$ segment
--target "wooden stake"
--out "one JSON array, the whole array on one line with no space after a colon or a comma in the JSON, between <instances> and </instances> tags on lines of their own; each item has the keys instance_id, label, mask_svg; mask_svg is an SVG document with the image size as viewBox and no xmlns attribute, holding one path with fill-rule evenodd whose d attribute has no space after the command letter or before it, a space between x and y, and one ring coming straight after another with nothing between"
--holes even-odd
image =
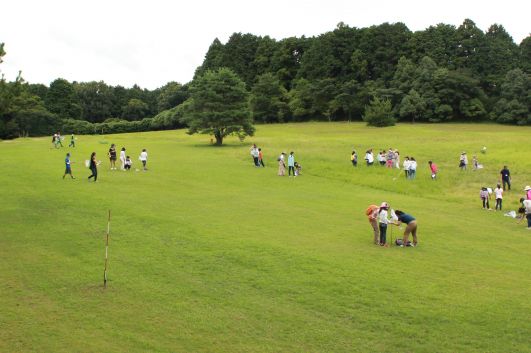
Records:
<instances>
[{"instance_id":1,"label":"wooden stake","mask_svg":"<svg viewBox=\"0 0 531 353\"><path fill-rule=\"evenodd\" d=\"M109 240L110 230L111 210L109 210L108 213L108 222L106 238L105 253L105 258L104 277L104 288L106 288L107 282L107 274L108 256L108 252Z\"/></svg>"}]
</instances>

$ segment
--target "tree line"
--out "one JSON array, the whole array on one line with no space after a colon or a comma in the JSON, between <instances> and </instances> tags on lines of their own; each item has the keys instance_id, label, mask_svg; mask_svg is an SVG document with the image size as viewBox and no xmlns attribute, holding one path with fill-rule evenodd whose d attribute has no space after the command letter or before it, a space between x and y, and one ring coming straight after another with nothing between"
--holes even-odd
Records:
<instances>
[{"instance_id":1,"label":"tree line","mask_svg":"<svg viewBox=\"0 0 531 353\"><path fill-rule=\"evenodd\" d=\"M471 20L467 19L459 26L440 24L413 33L403 23L385 24L358 29L340 22L335 29L315 37L293 37L280 40L250 34L234 33L224 45L216 38L208 49L202 64L196 71L193 81L184 85L173 81L155 90L107 85L103 82L70 82L60 78L47 85L26 83L20 75L13 83L0 79L0 138L46 134L59 129L67 133L100 133L168 129L186 126L192 131L203 131L193 119L201 114L194 113L194 93L198 100L205 100L206 82L217 82L212 78L204 80L206 75L226 68L234 74L221 70L241 92L246 101L245 108L239 103L237 110L248 109L251 122L270 123L321 120L331 121L364 119L375 125L389 125L395 121L428 122L463 121L490 121L522 125L531 124L531 37L527 37L518 46L501 25L494 24L485 33ZM0 43L0 60L5 53ZM245 130L252 131L246 119ZM217 115L226 120L227 116Z\"/></svg>"}]
</instances>

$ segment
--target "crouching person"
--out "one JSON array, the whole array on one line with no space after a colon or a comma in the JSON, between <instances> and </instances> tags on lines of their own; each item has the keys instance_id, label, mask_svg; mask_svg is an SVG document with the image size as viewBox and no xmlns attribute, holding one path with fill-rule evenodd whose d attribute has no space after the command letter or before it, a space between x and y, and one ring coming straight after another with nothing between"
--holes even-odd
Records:
<instances>
[{"instance_id":1,"label":"crouching person","mask_svg":"<svg viewBox=\"0 0 531 353\"><path fill-rule=\"evenodd\" d=\"M404 234L403 241L401 246L417 246L418 242L417 235L417 224L416 219L412 216L403 212L404 211L397 210L395 213L398 219L397 225L401 225L399 224L404 223L407 225L405 229ZM413 241L411 244L408 240L410 233L413 237Z\"/></svg>"}]
</instances>

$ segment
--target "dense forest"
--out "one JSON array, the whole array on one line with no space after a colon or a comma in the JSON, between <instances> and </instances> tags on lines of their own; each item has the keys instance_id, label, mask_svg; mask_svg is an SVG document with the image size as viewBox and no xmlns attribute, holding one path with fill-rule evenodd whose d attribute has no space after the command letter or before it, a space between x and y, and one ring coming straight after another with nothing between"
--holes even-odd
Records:
<instances>
[{"instance_id":1,"label":"dense forest","mask_svg":"<svg viewBox=\"0 0 531 353\"><path fill-rule=\"evenodd\" d=\"M315 37L287 38L280 40L248 34L234 33L224 45L216 38L208 49L202 64L195 72L194 81L210 70L229 68L244 82L249 95L249 108L255 123L270 123L315 120L335 121L342 120L361 120L366 108L373 100L386 103L394 119L413 122L484 121L524 125L531 124L531 37L527 37L518 46L501 25L494 24L485 33L471 20L467 19L459 26L440 24L413 33L403 23L385 24L364 28L355 28L340 22L334 30ZM0 81L0 138L49 134L58 129L66 133L101 133L169 129L183 126L186 122L183 104L190 97L189 88L194 82L183 84L172 82L152 91L135 86L131 88L107 85L103 82L72 82L59 78L48 85L26 83L20 76L14 82ZM5 53L0 43L0 60Z\"/></svg>"}]
</instances>

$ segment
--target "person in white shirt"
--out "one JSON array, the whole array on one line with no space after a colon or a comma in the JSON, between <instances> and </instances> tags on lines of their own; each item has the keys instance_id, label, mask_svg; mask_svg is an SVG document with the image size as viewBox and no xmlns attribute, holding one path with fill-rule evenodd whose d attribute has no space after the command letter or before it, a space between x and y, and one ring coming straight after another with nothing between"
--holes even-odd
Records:
<instances>
[{"instance_id":1,"label":"person in white shirt","mask_svg":"<svg viewBox=\"0 0 531 353\"><path fill-rule=\"evenodd\" d=\"M365 158L367 165L368 166L372 166L374 162L374 157L372 151L372 149L371 149L366 152Z\"/></svg>"},{"instance_id":2,"label":"person in white shirt","mask_svg":"<svg viewBox=\"0 0 531 353\"><path fill-rule=\"evenodd\" d=\"M120 154L121 168L121 170L125 170L126 153L126 151L125 147L122 147Z\"/></svg>"},{"instance_id":3,"label":"person in white shirt","mask_svg":"<svg viewBox=\"0 0 531 353\"><path fill-rule=\"evenodd\" d=\"M254 162L255 167L260 167L259 160L259 151L256 145L257 144L253 144L252 149L251 147L250 153L253 159L253 164Z\"/></svg>"},{"instance_id":4,"label":"person in white shirt","mask_svg":"<svg viewBox=\"0 0 531 353\"><path fill-rule=\"evenodd\" d=\"M521 198L520 201L522 203L523 207L525 210L525 214L527 221L528 226L527 229L530 230L531 230L531 200L526 200L528 199ZM522 218L519 223L524 219Z\"/></svg>"},{"instance_id":5,"label":"person in white shirt","mask_svg":"<svg viewBox=\"0 0 531 353\"><path fill-rule=\"evenodd\" d=\"M147 169L146 165L147 163L148 155L146 149L143 149L139 157L139 160L142 162L143 166L143 170L146 171Z\"/></svg>"},{"instance_id":6,"label":"person in white shirt","mask_svg":"<svg viewBox=\"0 0 531 353\"><path fill-rule=\"evenodd\" d=\"M403 163L403 171L404 169L406 179L410 178L409 177L409 173L410 161L408 156L406 156Z\"/></svg>"},{"instance_id":7,"label":"person in white shirt","mask_svg":"<svg viewBox=\"0 0 531 353\"><path fill-rule=\"evenodd\" d=\"M395 158L394 160L395 164L395 168L400 169L400 154L398 150L395 150Z\"/></svg>"},{"instance_id":8,"label":"person in white shirt","mask_svg":"<svg viewBox=\"0 0 531 353\"><path fill-rule=\"evenodd\" d=\"M384 153L383 152L379 152L377 156L377 160L381 166L384 166L386 162L386 158Z\"/></svg>"},{"instance_id":9,"label":"person in white shirt","mask_svg":"<svg viewBox=\"0 0 531 353\"><path fill-rule=\"evenodd\" d=\"M380 246L387 246L386 241L386 236L387 226L390 222L391 224L388 214L389 205L385 202L383 202L380 207L378 211L379 232L380 234Z\"/></svg>"},{"instance_id":10,"label":"person in white shirt","mask_svg":"<svg viewBox=\"0 0 531 353\"><path fill-rule=\"evenodd\" d=\"M500 183L498 183L496 188L494 190L495 197L496 201L496 205L495 209L497 212L498 208L501 212L502 208L503 190Z\"/></svg>"},{"instance_id":11,"label":"person in white shirt","mask_svg":"<svg viewBox=\"0 0 531 353\"><path fill-rule=\"evenodd\" d=\"M412 157L410 158L409 169L409 178L411 179L415 179L416 175L417 163L414 157Z\"/></svg>"},{"instance_id":12,"label":"person in white shirt","mask_svg":"<svg viewBox=\"0 0 531 353\"><path fill-rule=\"evenodd\" d=\"M461 170L466 170L467 168L468 163L468 159L466 154L467 153L463 151L460 157L460 161L459 166Z\"/></svg>"},{"instance_id":13,"label":"person in white shirt","mask_svg":"<svg viewBox=\"0 0 531 353\"><path fill-rule=\"evenodd\" d=\"M124 165L124 169L126 170L130 170L132 166L132 162L129 156L126 156L126 157Z\"/></svg>"}]
</instances>

